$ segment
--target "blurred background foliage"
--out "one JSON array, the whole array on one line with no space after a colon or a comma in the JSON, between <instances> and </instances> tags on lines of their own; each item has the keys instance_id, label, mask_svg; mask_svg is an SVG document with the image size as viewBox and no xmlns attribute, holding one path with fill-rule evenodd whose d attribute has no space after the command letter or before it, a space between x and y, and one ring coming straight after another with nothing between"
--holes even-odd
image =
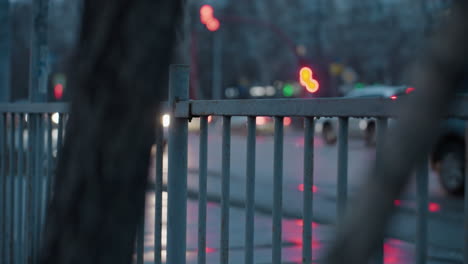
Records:
<instances>
[{"instance_id":1,"label":"blurred background foliage","mask_svg":"<svg viewBox=\"0 0 468 264\"><path fill-rule=\"evenodd\" d=\"M176 62L189 63L192 69L191 94L193 98L213 98L212 80L215 73L220 75L220 84L222 91L230 87L237 87L242 91L256 85L271 86L297 82L300 67L305 65L312 68L322 88L315 96L338 96L355 87L373 84L400 85L406 82L405 70L420 51L421 42L437 27L436 20L450 13L450 0L309 0L240 0L236 1L222 0L187 0L187 20L183 26L184 32ZM51 0L49 12L50 26L49 30L51 86L53 90L53 76L64 72L67 59L71 54L79 27L80 0ZM31 0L11 0L12 34L12 75L13 97L17 100L27 97L29 69L29 52L31 25ZM220 20L220 28L214 32L208 30L200 21L200 7L207 3L214 8L214 16ZM214 69L215 37L219 40L220 69Z\"/></svg>"}]
</instances>

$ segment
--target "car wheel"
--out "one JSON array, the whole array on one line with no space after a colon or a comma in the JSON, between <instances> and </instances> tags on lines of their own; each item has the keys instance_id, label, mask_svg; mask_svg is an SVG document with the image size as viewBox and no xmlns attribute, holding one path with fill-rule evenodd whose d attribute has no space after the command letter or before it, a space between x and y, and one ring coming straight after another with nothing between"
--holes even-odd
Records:
<instances>
[{"instance_id":1,"label":"car wheel","mask_svg":"<svg viewBox=\"0 0 468 264\"><path fill-rule=\"evenodd\" d=\"M462 153L464 153L452 148L451 150L443 153L440 161L439 168L439 179L443 188L448 194L452 195L459 196L463 195L464 191L464 186L465 182L464 175L464 158Z\"/></svg>"},{"instance_id":2,"label":"car wheel","mask_svg":"<svg viewBox=\"0 0 468 264\"><path fill-rule=\"evenodd\" d=\"M371 146L375 146L376 144L376 127L375 122L368 122L365 132L364 138L365 142L365 145L370 147Z\"/></svg>"},{"instance_id":3,"label":"car wheel","mask_svg":"<svg viewBox=\"0 0 468 264\"><path fill-rule=\"evenodd\" d=\"M328 122L323 124L322 136L325 143L329 145L331 145L335 144L337 140L337 136L336 133L333 129L332 125Z\"/></svg>"}]
</instances>

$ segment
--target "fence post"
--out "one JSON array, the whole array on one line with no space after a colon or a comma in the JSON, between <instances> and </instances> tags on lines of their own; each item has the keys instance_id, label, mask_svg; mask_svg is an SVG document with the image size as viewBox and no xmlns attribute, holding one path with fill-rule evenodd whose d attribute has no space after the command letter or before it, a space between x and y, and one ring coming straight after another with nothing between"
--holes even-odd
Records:
<instances>
[{"instance_id":1,"label":"fence post","mask_svg":"<svg viewBox=\"0 0 468 264\"><path fill-rule=\"evenodd\" d=\"M189 76L189 67L185 65L171 65L170 69L169 88L169 104L172 108L171 121L169 131L168 160L168 194L167 243L167 263L176 264L184 264L186 261L186 211L187 203L186 199L187 195L187 159L188 127L186 118L179 118L174 116L175 102L188 100Z\"/></svg>"},{"instance_id":2,"label":"fence post","mask_svg":"<svg viewBox=\"0 0 468 264\"><path fill-rule=\"evenodd\" d=\"M465 121L465 183L464 204L464 244L463 249L464 263L468 263L468 142L468 121Z\"/></svg>"},{"instance_id":3,"label":"fence post","mask_svg":"<svg viewBox=\"0 0 468 264\"><path fill-rule=\"evenodd\" d=\"M337 177L338 175L337 184L337 224L342 225L345 214L348 192L348 129L348 123L349 121L347 117L339 117L338 150L338 170Z\"/></svg>"}]
</instances>

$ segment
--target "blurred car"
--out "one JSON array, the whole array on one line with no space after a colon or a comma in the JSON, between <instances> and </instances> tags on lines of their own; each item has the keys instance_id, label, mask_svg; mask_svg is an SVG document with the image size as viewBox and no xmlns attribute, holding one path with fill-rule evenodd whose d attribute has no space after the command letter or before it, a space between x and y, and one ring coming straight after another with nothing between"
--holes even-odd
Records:
<instances>
[{"instance_id":1,"label":"blurred car","mask_svg":"<svg viewBox=\"0 0 468 264\"><path fill-rule=\"evenodd\" d=\"M373 86L369 86L359 89L355 89L346 94L345 98L387 98L395 100L400 96L415 89L407 86L389 86L375 85ZM348 122L348 135L351 137L356 137L363 138L366 145L371 146L375 145L376 139L376 122L375 118L350 118ZM329 145L335 144L337 140L338 126L338 118L333 117L331 118L319 118L315 123L315 132L321 135L325 143Z\"/></svg>"},{"instance_id":2,"label":"blurred car","mask_svg":"<svg viewBox=\"0 0 468 264\"><path fill-rule=\"evenodd\" d=\"M439 135L430 154L430 160L431 168L437 173L441 185L448 194L456 196L461 196L464 194L465 176L465 139L464 135L465 129L465 121L458 119L448 119L442 123L441 133Z\"/></svg>"}]
</instances>

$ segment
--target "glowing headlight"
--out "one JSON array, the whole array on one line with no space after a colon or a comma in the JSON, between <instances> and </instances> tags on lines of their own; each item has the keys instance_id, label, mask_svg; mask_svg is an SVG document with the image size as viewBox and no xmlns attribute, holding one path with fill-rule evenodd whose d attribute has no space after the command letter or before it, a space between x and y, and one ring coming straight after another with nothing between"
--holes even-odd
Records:
<instances>
[{"instance_id":1,"label":"glowing headlight","mask_svg":"<svg viewBox=\"0 0 468 264\"><path fill-rule=\"evenodd\" d=\"M51 119L54 124L58 124L59 122L59 113L54 113L53 115L52 113Z\"/></svg>"},{"instance_id":2,"label":"glowing headlight","mask_svg":"<svg viewBox=\"0 0 468 264\"><path fill-rule=\"evenodd\" d=\"M164 114L162 117L162 121L163 127L167 128L168 127L170 126L170 115L168 114Z\"/></svg>"},{"instance_id":3,"label":"glowing headlight","mask_svg":"<svg viewBox=\"0 0 468 264\"><path fill-rule=\"evenodd\" d=\"M316 123L315 126L315 132L317 133L321 133L323 130L323 124L321 123Z\"/></svg>"},{"instance_id":4,"label":"glowing headlight","mask_svg":"<svg viewBox=\"0 0 468 264\"><path fill-rule=\"evenodd\" d=\"M360 120L359 123L359 127L361 130L365 130L367 127L367 121L365 120Z\"/></svg>"}]
</instances>

